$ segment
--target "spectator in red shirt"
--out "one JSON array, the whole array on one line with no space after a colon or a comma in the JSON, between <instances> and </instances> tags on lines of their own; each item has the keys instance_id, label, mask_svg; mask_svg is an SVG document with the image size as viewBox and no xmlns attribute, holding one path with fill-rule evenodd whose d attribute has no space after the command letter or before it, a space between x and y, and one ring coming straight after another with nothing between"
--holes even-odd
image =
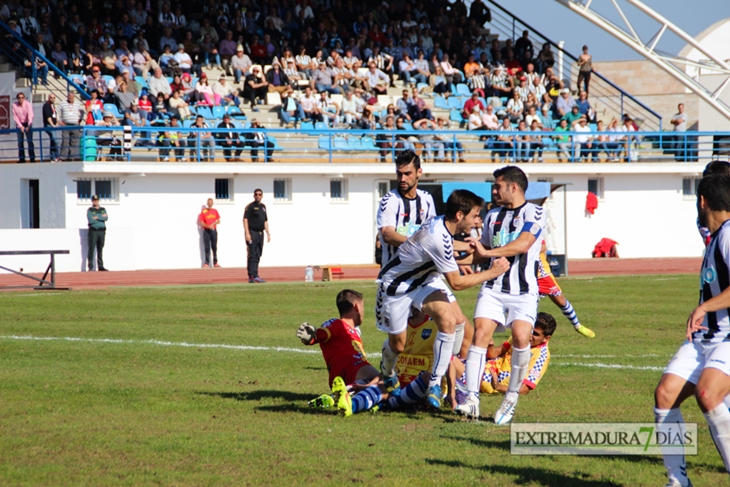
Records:
<instances>
[{"instance_id":1,"label":"spectator in red shirt","mask_svg":"<svg viewBox=\"0 0 730 487\"><path fill-rule=\"evenodd\" d=\"M207 207L203 209L199 216L198 223L203 230L203 234L205 257L205 261L202 268L210 268L210 252L212 247L213 259L213 267L217 268L222 267L218 264L217 251L217 225L220 224L220 216L216 209L213 208L214 200L210 197L207 201Z\"/></svg>"},{"instance_id":2,"label":"spectator in red shirt","mask_svg":"<svg viewBox=\"0 0 730 487\"><path fill-rule=\"evenodd\" d=\"M258 36L254 36L252 42L250 46L251 56L250 56L254 63L265 64L266 59L267 55L267 47L262 43L260 41Z\"/></svg>"},{"instance_id":3,"label":"spectator in red shirt","mask_svg":"<svg viewBox=\"0 0 730 487\"><path fill-rule=\"evenodd\" d=\"M472 112L474 106L478 106L480 108L480 112L482 112L486 109L484 105L479 98L478 93L473 93L470 99L466 101L462 112L462 116L464 119L468 119Z\"/></svg>"}]
</instances>

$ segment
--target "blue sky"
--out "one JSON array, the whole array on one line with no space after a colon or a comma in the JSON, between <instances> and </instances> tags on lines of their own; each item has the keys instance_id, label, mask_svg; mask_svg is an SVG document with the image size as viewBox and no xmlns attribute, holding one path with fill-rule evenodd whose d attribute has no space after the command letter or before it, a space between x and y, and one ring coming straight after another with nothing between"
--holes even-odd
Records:
<instances>
[{"instance_id":1,"label":"blue sky","mask_svg":"<svg viewBox=\"0 0 730 487\"><path fill-rule=\"evenodd\" d=\"M576 55L580 53L581 46L587 43L595 61L641 59L639 54L603 30L554 0L497 0L499 4L555 42L565 40L566 50ZM644 0L645 4L659 13L694 37L717 21L730 16L730 0ZM661 28L658 23L628 4L625 0L616 1L623 8L640 37L646 42ZM626 28L610 0L593 0L592 7L621 27ZM656 49L675 55L685 46L685 42L670 33L664 35ZM494 6L485 1L490 8Z\"/></svg>"}]
</instances>

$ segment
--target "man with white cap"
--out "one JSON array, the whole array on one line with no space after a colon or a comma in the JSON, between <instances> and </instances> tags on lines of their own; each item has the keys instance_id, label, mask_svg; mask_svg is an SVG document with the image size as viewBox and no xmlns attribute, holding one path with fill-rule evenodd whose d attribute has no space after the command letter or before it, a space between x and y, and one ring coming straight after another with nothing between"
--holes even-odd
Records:
<instances>
[{"instance_id":1,"label":"man with white cap","mask_svg":"<svg viewBox=\"0 0 730 487\"><path fill-rule=\"evenodd\" d=\"M228 83L225 74L221 74L217 83L214 84L212 88L214 94L217 94L229 104L236 106L242 105L239 96L239 91L230 83Z\"/></svg>"},{"instance_id":2,"label":"man with white cap","mask_svg":"<svg viewBox=\"0 0 730 487\"><path fill-rule=\"evenodd\" d=\"M239 44L237 46L235 55L231 58L230 65L235 79L235 83L238 84L243 76L247 75L250 68L251 68L252 64L251 60L247 54L245 54L243 46Z\"/></svg>"},{"instance_id":3,"label":"man with white cap","mask_svg":"<svg viewBox=\"0 0 730 487\"><path fill-rule=\"evenodd\" d=\"M556 101L555 106L560 118L561 118L567 114L571 113L573 106L577 104L574 99L570 95L570 91L567 87L561 90L561 95Z\"/></svg>"}]
</instances>

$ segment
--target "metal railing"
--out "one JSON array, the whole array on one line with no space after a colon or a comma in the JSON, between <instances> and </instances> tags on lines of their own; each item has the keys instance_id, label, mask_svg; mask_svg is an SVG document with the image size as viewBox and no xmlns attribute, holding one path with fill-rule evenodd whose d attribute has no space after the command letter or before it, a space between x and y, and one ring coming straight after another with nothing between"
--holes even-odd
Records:
<instances>
[{"instance_id":1,"label":"metal railing","mask_svg":"<svg viewBox=\"0 0 730 487\"><path fill-rule=\"evenodd\" d=\"M60 69L50 60L41 54L6 24L0 20L0 51L7 56L10 61L18 66L22 67L23 72L31 79L31 82L34 87L39 83L39 77L47 77L49 72L53 72L66 82L66 91L67 93L72 89L76 90L83 99L89 99L90 96L85 89L76 83L64 72ZM38 69L37 64L39 58L45 65L45 75ZM30 66L26 66L26 61L30 61Z\"/></svg>"},{"instance_id":2,"label":"metal railing","mask_svg":"<svg viewBox=\"0 0 730 487\"><path fill-rule=\"evenodd\" d=\"M436 131L297 130L293 129L201 128L150 126L140 127L110 127L90 126L33 128L29 134L34 146L34 157L30 157L27 140L23 140L25 162L49 162L59 157L66 160L136 162L210 162L373 163L394 161L401 150L415 150L426 163L441 162L455 163L526 162L546 163L569 162L706 162L715 158L730 159L730 132L628 132L474 131L452 130ZM19 161L18 129L0 130L0 162ZM128 143L125 148L125 129Z\"/></svg>"},{"instance_id":3,"label":"metal railing","mask_svg":"<svg viewBox=\"0 0 730 487\"><path fill-rule=\"evenodd\" d=\"M660 115L598 72L593 70L590 85L590 100L599 102L605 105L605 109L612 114L620 117L626 114L641 122L644 129L659 131L663 130L662 119ZM577 62L578 58L545 36L537 30L492 0L487 1L496 8L492 11L492 21L487 24L503 37L510 38L515 42L521 35L524 30L529 30L535 57L539 54L539 47L546 43L551 46L555 60L559 59L561 53L569 60L567 65L568 71L567 76L561 77L577 85L578 71Z\"/></svg>"}]
</instances>

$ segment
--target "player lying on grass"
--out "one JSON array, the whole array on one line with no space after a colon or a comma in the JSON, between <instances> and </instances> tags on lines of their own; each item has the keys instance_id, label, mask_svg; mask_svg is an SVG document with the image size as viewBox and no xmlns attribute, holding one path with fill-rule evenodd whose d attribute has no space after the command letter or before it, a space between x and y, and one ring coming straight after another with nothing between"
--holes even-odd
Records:
<instances>
[{"instance_id":1,"label":"player lying on grass","mask_svg":"<svg viewBox=\"0 0 730 487\"><path fill-rule=\"evenodd\" d=\"M556 328L555 318L548 313L540 312L537 316L530 343L531 358L529 365L529 370L519 389L521 395L527 394L535 388L547 371L550 360L550 353L548 344ZM511 339L498 346L491 345L487 351L487 360L481 384L480 391L487 394L507 393L511 372L512 350ZM453 403L463 404L466 400L465 367L463 362L457 359L452 362L452 368L454 372L456 387L448 392Z\"/></svg>"},{"instance_id":2,"label":"player lying on grass","mask_svg":"<svg viewBox=\"0 0 730 487\"><path fill-rule=\"evenodd\" d=\"M366 384L378 378L379 372L367 360L362 344L359 327L364 319L364 302L362 294L353 290L346 289L339 292L336 298L336 305L340 315L339 319L330 319L324 323L318 329L306 322L299 326L296 335L305 345L319 344L329 373L329 384L331 388L336 377L340 377L348 384L359 382ZM317 404L331 407L334 404Z\"/></svg>"},{"instance_id":3,"label":"player lying on grass","mask_svg":"<svg viewBox=\"0 0 730 487\"><path fill-rule=\"evenodd\" d=\"M701 179L697 189L698 224L709 230L711 238L706 250L700 274L700 291L699 304L691 313L686 323L686 341L669 362L655 391L655 419L657 432L663 432L670 436L671 431L678 432L680 438L684 438L684 422L680 408L683 401L694 395L697 402L706 419L715 445L721 455L726 469L730 472L730 412L725 402L730 392L730 263L730 175L710 175ZM688 477L683 450L676 445L662 448L664 464L668 474L668 487L686 487L692 485Z\"/></svg>"},{"instance_id":4,"label":"player lying on grass","mask_svg":"<svg viewBox=\"0 0 730 487\"><path fill-rule=\"evenodd\" d=\"M543 239L538 263L537 276L538 289L540 298L547 297L556 305L558 306L563 314L572 324L576 332L589 338L594 338L595 334L592 330L582 325L579 320L576 313L571 304L565 297L551 270L550 266L547 260L546 249L547 251L546 243Z\"/></svg>"},{"instance_id":5,"label":"player lying on grass","mask_svg":"<svg viewBox=\"0 0 730 487\"><path fill-rule=\"evenodd\" d=\"M381 270L377 280L379 284L376 301L376 321L378 329L389 334L383 345L381 370L387 390L394 391L399 387L396 371L399 356L403 349L407 333L408 318L411 307L415 307L433 318L438 327L433 346L434 357L430 372L428 401L432 408L441 408L441 379L447 370L454 351L456 339L456 328L460 318L454 310L455 297L440 278L442 273L452 290L462 290L499 277L509 266L506 259L495 258L489 270L476 274L461 276L454 255L453 234L470 231L484 203L482 198L466 190L455 190L447 199L444 216L429 219L404 243L399 247L398 252Z\"/></svg>"}]
</instances>

